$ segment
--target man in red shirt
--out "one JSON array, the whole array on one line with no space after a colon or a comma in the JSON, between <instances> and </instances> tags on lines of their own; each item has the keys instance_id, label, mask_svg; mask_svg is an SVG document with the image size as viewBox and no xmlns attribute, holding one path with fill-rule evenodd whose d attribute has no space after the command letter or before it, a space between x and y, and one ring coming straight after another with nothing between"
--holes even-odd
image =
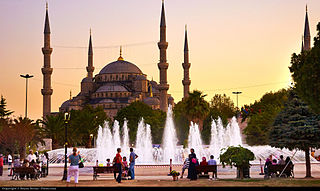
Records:
<instances>
[{"instance_id":1,"label":"man in red shirt","mask_svg":"<svg viewBox=\"0 0 320 191\"><path fill-rule=\"evenodd\" d=\"M2 176L3 172L3 156L4 155L0 154L0 176Z\"/></svg>"},{"instance_id":2,"label":"man in red shirt","mask_svg":"<svg viewBox=\"0 0 320 191\"><path fill-rule=\"evenodd\" d=\"M122 168L124 165L122 161L122 158L120 154L121 152L121 148L117 148L117 153L115 159L116 157L115 167L119 170L118 174L119 173L117 178L116 179L117 182L120 183L121 183Z\"/></svg>"}]
</instances>

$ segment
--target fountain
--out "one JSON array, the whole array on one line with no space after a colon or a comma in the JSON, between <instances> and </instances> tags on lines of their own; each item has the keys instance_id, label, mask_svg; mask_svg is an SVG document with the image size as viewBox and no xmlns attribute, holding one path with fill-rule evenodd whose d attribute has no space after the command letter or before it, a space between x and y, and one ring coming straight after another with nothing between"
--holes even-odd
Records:
<instances>
[{"instance_id":1,"label":"fountain","mask_svg":"<svg viewBox=\"0 0 320 191\"><path fill-rule=\"evenodd\" d=\"M150 164L154 163L153 152L152 141L150 125L144 123L144 119L142 118L139 123L138 126L138 128L136 136L136 147L135 152L139 157L139 163Z\"/></svg>"},{"instance_id":2,"label":"fountain","mask_svg":"<svg viewBox=\"0 0 320 191\"><path fill-rule=\"evenodd\" d=\"M242 144L240 128L235 117L234 116L224 128L224 126L220 117L216 120L212 119L211 132L211 139L209 145L204 145L202 141L198 125L191 122L189 130L188 143L188 148L185 148L181 145L177 145L178 141L172 115L172 107L169 105L163 136L161 148L153 147L152 142L151 129L150 125L144 123L143 117L138 124L138 126L135 143L135 152L140 157L136 160L136 164L169 164L170 159L172 159L174 164L182 164L184 160L191 148L194 148L198 159L201 160L202 157L209 159L210 155L214 155L219 164L219 157L221 153L221 149L231 146L236 146L240 145L252 151L255 155L256 159L250 163L254 164L259 164L259 159L265 160L272 153L275 157L284 156L292 156L295 150L291 151L287 149L280 149L272 147L268 145L258 146L250 146ZM119 122L115 120L111 130L107 121L104 123L103 127L99 126L96 142L96 148L91 149L79 148L80 153L86 162L90 162L94 165L97 159L100 165L101 164L105 165L107 157L112 161L116 153L116 149L120 147L122 148L122 156L129 156L129 132L127 119L125 120L122 129L121 135ZM64 149L57 149L49 152L50 163L63 164L64 158ZM299 163L304 162L305 158L303 151L297 151L292 160L295 163ZM72 148L68 148L68 153L72 153ZM311 162L317 162L312 156L311 158Z\"/></svg>"},{"instance_id":3,"label":"fountain","mask_svg":"<svg viewBox=\"0 0 320 191\"><path fill-rule=\"evenodd\" d=\"M162 162L169 161L170 159L174 160L171 162L175 163L179 161L178 157L176 157L177 145L178 141L172 115L172 107L170 104L168 110L167 115L166 122L163 135L162 148L163 155Z\"/></svg>"},{"instance_id":4,"label":"fountain","mask_svg":"<svg viewBox=\"0 0 320 191\"><path fill-rule=\"evenodd\" d=\"M129 150L129 130L127 125L128 123L128 122L125 118L122 131L123 133L123 139L121 149L122 147L122 152L124 156L129 156L130 151Z\"/></svg>"},{"instance_id":5,"label":"fountain","mask_svg":"<svg viewBox=\"0 0 320 191\"><path fill-rule=\"evenodd\" d=\"M207 155L204 150L204 145L202 143L201 135L199 129L198 124L194 124L192 121L191 124L189 131L188 142L188 147L189 149L193 148L198 159L199 159L200 156L205 156Z\"/></svg>"}]
</instances>

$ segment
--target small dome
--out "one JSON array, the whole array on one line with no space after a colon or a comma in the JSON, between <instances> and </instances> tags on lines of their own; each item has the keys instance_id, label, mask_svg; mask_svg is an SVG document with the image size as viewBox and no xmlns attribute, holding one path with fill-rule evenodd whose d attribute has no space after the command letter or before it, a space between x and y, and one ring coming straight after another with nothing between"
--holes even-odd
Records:
<instances>
[{"instance_id":1,"label":"small dome","mask_svg":"<svg viewBox=\"0 0 320 191\"><path fill-rule=\"evenodd\" d=\"M143 100L143 101L145 104L152 105L160 105L160 102L158 98L154 97L148 97Z\"/></svg>"},{"instance_id":2,"label":"small dome","mask_svg":"<svg viewBox=\"0 0 320 191\"><path fill-rule=\"evenodd\" d=\"M68 100L64 102L61 106L61 108L68 108L70 105L70 100Z\"/></svg>"},{"instance_id":3,"label":"small dome","mask_svg":"<svg viewBox=\"0 0 320 191\"><path fill-rule=\"evenodd\" d=\"M90 78L88 77L84 77L86 78L82 78L84 79L80 82L83 83L90 83L94 81Z\"/></svg>"},{"instance_id":4,"label":"small dome","mask_svg":"<svg viewBox=\"0 0 320 191\"><path fill-rule=\"evenodd\" d=\"M134 64L127 61L125 61L120 59L114 62L110 63L103 68L100 72L99 74L109 74L122 73L139 74L143 74L141 70L135 65Z\"/></svg>"}]
</instances>

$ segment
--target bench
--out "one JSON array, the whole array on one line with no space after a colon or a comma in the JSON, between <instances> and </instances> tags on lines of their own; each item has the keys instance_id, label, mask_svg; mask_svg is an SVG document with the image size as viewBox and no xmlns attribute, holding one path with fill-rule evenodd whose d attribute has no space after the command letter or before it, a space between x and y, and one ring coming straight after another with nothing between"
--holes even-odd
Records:
<instances>
[{"instance_id":1,"label":"bench","mask_svg":"<svg viewBox=\"0 0 320 191\"><path fill-rule=\"evenodd\" d=\"M208 165L202 166L198 165L200 166L195 166L197 173L198 175L199 173L199 178L202 177L210 178L209 177L209 175L207 173L210 172L214 172L212 173L216 176L214 177L217 178L217 165ZM205 175L201 175L202 171L203 173L204 171Z\"/></svg>"},{"instance_id":2,"label":"bench","mask_svg":"<svg viewBox=\"0 0 320 191\"><path fill-rule=\"evenodd\" d=\"M115 167L117 166L94 166L93 169L93 180L97 180L98 175L99 176L98 174L111 173L115 173L119 172L118 168Z\"/></svg>"},{"instance_id":3,"label":"bench","mask_svg":"<svg viewBox=\"0 0 320 191\"><path fill-rule=\"evenodd\" d=\"M40 178L40 172L34 168L32 167L14 167L13 170L12 180L22 180L26 177L25 176L28 178L33 179L35 180Z\"/></svg>"},{"instance_id":4,"label":"bench","mask_svg":"<svg viewBox=\"0 0 320 191\"><path fill-rule=\"evenodd\" d=\"M286 167L286 165L269 165L268 168L268 176L275 177L279 177L280 173L283 171L282 175L285 177L290 177L290 176L294 177L293 169L294 165L290 164ZM285 166L286 168L284 171Z\"/></svg>"}]
</instances>

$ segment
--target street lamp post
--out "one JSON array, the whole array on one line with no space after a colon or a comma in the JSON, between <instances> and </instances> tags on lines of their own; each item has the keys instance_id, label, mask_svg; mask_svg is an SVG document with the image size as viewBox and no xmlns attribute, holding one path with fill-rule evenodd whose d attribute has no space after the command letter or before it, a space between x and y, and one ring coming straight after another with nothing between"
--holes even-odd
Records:
<instances>
[{"instance_id":1,"label":"street lamp post","mask_svg":"<svg viewBox=\"0 0 320 191\"><path fill-rule=\"evenodd\" d=\"M92 141L93 143L93 134L90 134L90 141L89 139L90 143L89 148L92 148L93 146Z\"/></svg>"},{"instance_id":2,"label":"street lamp post","mask_svg":"<svg viewBox=\"0 0 320 191\"><path fill-rule=\"evenodd\" d=\"M26 101L25 114L25 118L27 118L27 97L28 93L27 95L28 89L28 79L33 77L33 75L25 74L27 75L21 75L19 76L26 79Z\"/></svg>"},{"instance_id":3,"label":"street lamp post","mask_svg":"<svg viewBox=\"0 0 320 191\"><path fill-rule=\"evenodd\" d=\"M232 92L232 93L237 95L237 109L238 107L238 95L242 93L243 92Z\"/></svg>"},{"instance_id":4,"label":"street lamp post","mask_svg":"<svg viewBox=\"0 0 320 191\"><path fill-rule=\"evenodd\" d=\"M68 146L67 137L67 126L70 120L70 113L66 112L64 115L65 131L65 160L64 171L62 180L67 180L67 144Z\"/></svg>"}]
</instances>

